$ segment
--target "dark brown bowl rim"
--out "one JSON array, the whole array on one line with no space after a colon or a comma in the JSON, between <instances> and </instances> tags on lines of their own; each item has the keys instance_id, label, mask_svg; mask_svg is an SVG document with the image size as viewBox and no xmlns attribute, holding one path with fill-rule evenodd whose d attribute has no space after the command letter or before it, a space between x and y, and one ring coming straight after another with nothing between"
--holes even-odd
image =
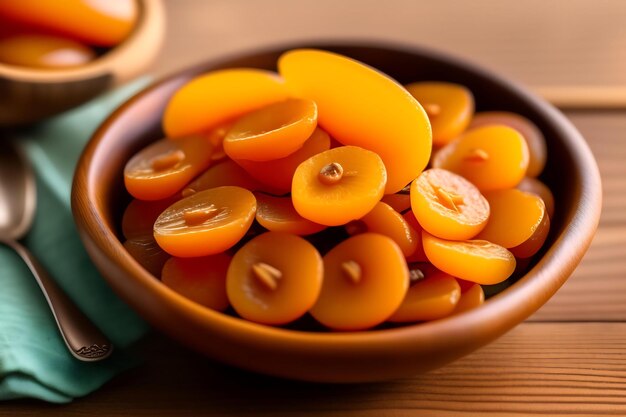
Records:
<instances>
[{"instance_id":1,"label":"dark brown bowl rim","mask_svg":"<svg viewBox=\"0 0 626 417\"><path fill-rule=\"evenodd\" d=\"M441 345L467 337L468 333L485 340L494 339L522 321L544 304L568 278L590 245L599 221L602 201L601 182L598 167L586 142L569 120L553 106L517 84L490 71L461 59L426 48L398 43L360 42L325 43L321 46L304 46L309 47L373 47L430 57L484 76L518 96L535 111L544 114L563 139L575 163L579 185L577 207L567 224L537 264L511 287L494 296L478 308L440 320L389 329L341 333L321 333L272 327L250 322L202 307L169 289L140 266L126 251L113 230L107 227L99 213L98 197L88 185L91 177L98 174L90 171L91 162L107 130L115 123L116 119L137 101L169 80L192 73L200 68L209 68L235 57L242 57L249 54L242 53L208 61L188 70L179 72L144 89L117 109L100 127L85 148L78 165L72 191L72 205L77 225L97 246L110 262L125 266L145 291L151 292L153 297L195 320L236 331L260 343L285 344L289 347L311 350L328 348L371 349L393 343L396 348L406 347L419 341L436 341ZM303 47L303 42L253 50L255 54ZM86 215L78 215L77 205L89 208Z\"/></svg>"}]
</instances>

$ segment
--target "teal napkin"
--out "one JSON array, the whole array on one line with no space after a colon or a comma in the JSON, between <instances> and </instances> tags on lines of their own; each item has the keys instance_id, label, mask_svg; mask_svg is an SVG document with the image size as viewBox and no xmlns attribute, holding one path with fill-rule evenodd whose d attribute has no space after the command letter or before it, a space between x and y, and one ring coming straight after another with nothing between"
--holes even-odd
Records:
<instances>
[{"instance_id":1,"label":"teal napkin","mask_svg":"<svg viewBox=\"0 0 626 417\"><path fill-rule=\"evenodd\" d=\"M138 361L126 349L146 333L147 327L110 289L92 265L80 241L74 224L70 207L70 190L75 165L85 144L98 126L112 110L147 83L147 79L142 79L21 133L16 141L26 152L36 172L38 205L33 227L24 242L85 314L111 339L115 346L114 354L104 361L93 363L80 362L69 353L60 336L42 293L28 269L17 255L4 245L0 245L0 400L29 397L57 403L63 403L92 392L119 372L132 366Z\"/></svg>"}]
</instances>

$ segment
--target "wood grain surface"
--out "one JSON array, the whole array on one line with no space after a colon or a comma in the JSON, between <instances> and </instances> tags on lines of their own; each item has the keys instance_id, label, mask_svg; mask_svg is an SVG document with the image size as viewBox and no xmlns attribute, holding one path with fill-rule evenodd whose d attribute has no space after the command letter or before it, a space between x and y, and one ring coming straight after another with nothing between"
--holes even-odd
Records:
<instances>
[{"instance_id":1,"label":"wood grain surface","mask_svg":"<svg viewBox=\"0 0 626 417\"><path fill-rule=\"evenodd\" d=\"M57 407L36 403L18 402L10 405L11 416L76 416L100 413L113 416L187 416L268 415L301 416L481 416L491 412L498 416L529 415L538 416L565 415L626 415L626 323L524 323L496 342L452 364L433 372L411 378L382 383L353 385L327 385L299 383L264 377L215 364L158 337L151 338L142 350L148 357L147 364L118 378L96 393L69 406Z\"/></svg>"},{"instance_id":2,"label":"wood grain surface","mask_svg":"<svg viewBox=\"0 0 626 417\"><path fill-rule=\"evenodd\" d=\"M25 400L0 404L0 416L73 416L94 415L133 416L262 415L347 416L537 416L626 415L626 111L589 110L565 113L584 134L597 158L603 178L604 205L600 228L587 256L564 287L538 313L499 340L450 365L428 374L386 383L336 386L298 383L259 376L213 363L156 334L151 335L139 350L146 363L111 382L95 393L63 408ZM424 45L462 55L521 81L540 91L551 91L557 103L569 108L578 99L578 107L621 107L607 104L626 100L626 1L617 0L547 0L513 1L481 0L472 2L391 0L384 2L365 0L318 0L314 2L223 0L179 0L168 2L169 34L162 55L152 71L158 76L209 58L278 42L308 39L377 39Z\"/></svg>"},{"instance_id":3,"label":"wood grain surface","mask_svg":"<svg viewBox=\"0 0 626 417\"><path fill-rule=\"evenodd\" d=\"M407 45L422 45L461 56L525 83L562 107L626 107L626 0L478 0L468 1L446 0L319 0L306 2L286 0L173 0L167 2L168 31L161 57L152 72L159 76L210 58L277 44L304 41L353 41L396 42Z\"/></svg>"}]
</instances>

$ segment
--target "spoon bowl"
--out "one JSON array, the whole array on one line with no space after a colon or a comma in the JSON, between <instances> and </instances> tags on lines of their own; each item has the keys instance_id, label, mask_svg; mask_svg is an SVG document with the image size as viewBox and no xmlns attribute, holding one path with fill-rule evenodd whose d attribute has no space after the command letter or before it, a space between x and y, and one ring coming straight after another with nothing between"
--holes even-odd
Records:
<instances>
[{"instance_id":1,"label":"spoon bowl","mask_svg":"<svg viewBox=\"0 0 626 417\"><path fill-rule=\"evenodd\" d=\"M34 213L36 198L36 190L33 175L24 175L30 168L18 149L6 141L0 141L0 242L4 239L18 240L24 236L31 224Z\"/></svg>"}]
</instances>

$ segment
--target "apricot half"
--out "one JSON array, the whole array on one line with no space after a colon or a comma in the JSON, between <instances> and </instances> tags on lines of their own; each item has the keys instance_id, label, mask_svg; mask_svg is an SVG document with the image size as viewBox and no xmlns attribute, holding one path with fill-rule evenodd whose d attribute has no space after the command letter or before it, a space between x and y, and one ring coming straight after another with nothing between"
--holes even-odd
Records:
<instances>
[{"instance_id":1,"label":"apricot half","mask_svg":"<svg viewBox=\"0 0 626 417\"><path fill-rule=\"evenodd\" d=\"M529 161L529 153L527 144L522 135L512 128L502 125L490 125L471 130L446 145L435 154L432 163L433 167L446 169L454 172L466 178L482 191L490 191L515 187L525 176Z\"/></svg>"},{"instance_id":2,"label":"apricot half","mask_svg":"<svg viewBox=\"0 0 626 417\"><path fill-rule=\"evenodd\" d=\"M234 256L227 272L227 294L232 305L239 315L248 320L264 324L277 325L288 323L304 315L316 302L322 285L323 273L323 265L321 257L313 245L300 237L286 233L268 232L254 238L244 245Z\"/></svg>"},{"instance_id":3,"label":"apricot half","mask_svg":"<svg viewBox=\"0 0 626 417\"><path fill-rule=\"evenodd\" d=\"M229 305L226 290L226 277L231 258L224 253L210 256L193 258L179 258L173 257L168 260L163 267L161 279L164 284L180 294L206 307L219 311L224 311Z\"/></svg>"},{"instance_id":4,"label":"apricot half","mask_svg":"<svg viewBox=\"0 0 626 417\"><path fill-rule=\"evenodd\" d=\"M290 197L275 197L260 193L255 194L257 201L256 219L259 224L270 231L291 233L298 235L309 235L324 230L326 226L318 224L304 218L297 213L294 207Z\"/></svg>"},{"instance_id":5,"label":"apricot half","mask_svg":"<svg viewBox=\"0 0 626 417\"><path fill-rule=\"evenodd\" d=\"M245 114L271 104L288 99L288 93L283 80L274 72L256 69L228 69L211 72L193 79L178 90L170 100L165 110L163 118L163 129L168 137L178 137L210 130L229 120L233 120Z\"/></svg>"},{"instance_id":6,"label":"apricot half","mask_svg":"<svg viewBox=\"0 0 626 417\"><path fill-rule=\"evenodd\" d=\"M124 170L124 182L129 193L134 197L141 200L160 200L171 196L182 189L187 183L211 164L211 155L214 147L205 135L195 135L175 141L163 139L152 144L135 154L127 163Z\"/></svg>"},{"instance_id":7,"label":"apricot half","mask_svg":"<svg viewBox=\"0 0 626 417\"><path fill-rule=\"evenodd\" d=\"M356 146L343 146L325 151L310 158L299 165L294 174L292 185L292 198L295 209L302 216L316 223L331 226L343 225L352 220L358 219L369 212L382 197L387 177L384 164L379 156L373 152Z\"/></svg>"},{"instance_id":8,"label":"apricot half","mask_svg":"<svg viewBox=\"0 0 626 417\"><path fill-rule=\"evenodd\" d=\"M489 218L490 210L488 202L474 185L462 177L447 170L433 168L423 172L411 185L411 204L414 215L424 229L435 236L451 240L465 240L474 237L485 227Z\"/></svg>"},{"instance_id":9,"label":"apricot half","mask_svg":"<svg viewBox=\"0 0 626 417\"><path fill-rule=\"evenodd\" d=\"M438 238L423 231L422 239L424 250L429 261L437 268L455 277L481 284L491 285L499 283L505 280L514 272L516 264L515 258L511 252L499 245L483 240L451 241Z\"/></svg>"},{"instance_id":10,"label":"apricot half","mask_svg":"<svg viewBox=\"0 0 626 417\"><path fill-rule=\"evenodd\" d=\"M406 294L409 282L409 271L401 250L393 240L386 236L374 233L365 233L348 238L329 251L324 257L324 278L321 292L318 300L310 311L314 318L329 328L340 330L360 330L373 327L388 319L400 305Z\"/></svg>"},{"instance_id":11,"label":"apricot half","mask_svg":"<svg viewBox=\"0 0 626 417\"><path fill-rule=\"evenodd\" d=\"M529 152L529 162L526 175L530 177L536 177L542 172L547 160L547 148L544 136L539 128L532 122L528 119L518 114L501 111L490 111L488 112L480 112L475 114L467 130L469 130L489 125L503 125L511 127L520 133L524 138L528 146Z\"/></svg>"},{"instance_id":12,"label":"apricot half","mask_svg":"<svg viewBox=\"0 0 626 417\"><path fill-rule=\"evenodd\" d=\"M179 257L196 257L216 254L230 248L243 237L253 222L256 210L256 200L252 192L239 187L225 186L198 192L175 203L166 209L157 219L154 225L154 236L159 246L172 255Z\"/></svg>"},{"instance_id":13,"label":"apricot half","mask_svg":"<svg viewBox=\"0 0 626 417\"><path fill-rule=\"evenodd\" d=\"M302 99L291 99L272 104L247 114L238 119L229 130L223 142L224 149L227 155L234 159L243 159L255 161L267 161L285 157L299 149L310 136L317 125L317 107L314 101Z\"/></svg>"},{"instance_id":14,"label":"apricot half","mask_svg":"<svg viewBox=\"0 0 626 417\"><path fill-rule=\"evenodd\" d=\"M416 98L425 109L430 121L432 129L432 137L434 145L444 145L455 138L465 130L471 121L474 110L474 99L470 90L464 86L454 83L428 81L412 83L406 86L407 90Z\"/></svg>"}]
</instances>

